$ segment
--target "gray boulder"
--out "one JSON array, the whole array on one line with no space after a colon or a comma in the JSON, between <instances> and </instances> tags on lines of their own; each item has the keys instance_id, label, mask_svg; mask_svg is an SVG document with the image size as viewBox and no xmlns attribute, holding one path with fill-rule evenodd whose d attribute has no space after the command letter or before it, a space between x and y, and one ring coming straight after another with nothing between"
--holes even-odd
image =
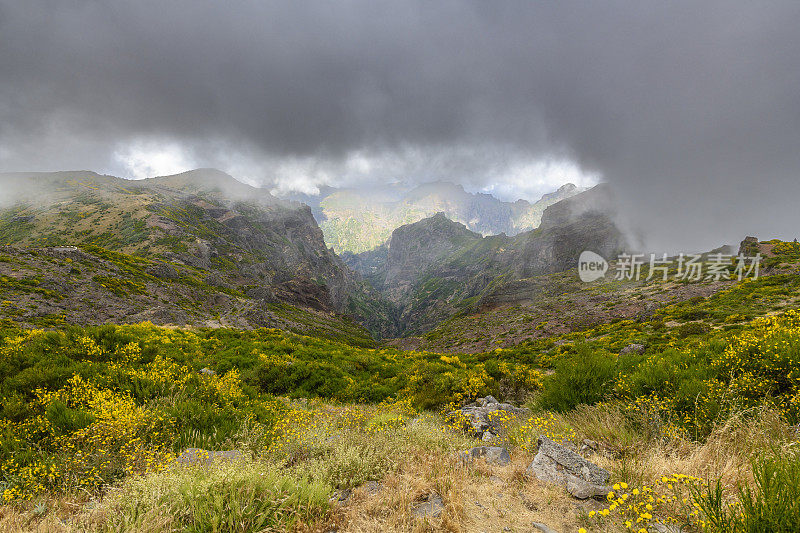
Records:
<instances>
[{"instance_id":1,"label":"gray boulder","mask_svg":"<svg viewBox=\"0 0 800 533\"><path fill-rule=\"evenodd\" d=\"M543 533L559 533L545 524L537 522L533 522L532 524L533 528Z\"/></svg>"},{"instance_id":2,"label":"gray boulder","mask_svg":"<svg viewBox=\"0 0 800 533\"><path fill-rule=\"evenodd\" d=\"M584 499L606 495L611 489L607 486L610 475L608 471L588 461L573 451L545 437L539 437L539 449L534 459L526 470L527 475L549 483L557 483L565 486L570 493L577 498Z\"/></svg>"},{"instance_id":3,"label":"gray boulder","mask_svg":"<svg viewBox=\"0 0 800 533\"><path fill-rule=\"evenodd\" d=\"M634 343L626 346L620 351L619 355L621 356L637 354L640 355L644 353L646 346L642 344Z\"/></svg>"},{"instance_id":4,"label":"gray boulder","mask_svg":"<svg viewBox=\"0 0 800 533\"><path fill-rule=\"evenodd\" d=\"M465 455L465 461L470 462L480 458L484 458L487 464L494 464L502 466L507 465L511 459L508 451L505 447L489 446L481 446L470 449Z\"/></svg>"}]
</instances>

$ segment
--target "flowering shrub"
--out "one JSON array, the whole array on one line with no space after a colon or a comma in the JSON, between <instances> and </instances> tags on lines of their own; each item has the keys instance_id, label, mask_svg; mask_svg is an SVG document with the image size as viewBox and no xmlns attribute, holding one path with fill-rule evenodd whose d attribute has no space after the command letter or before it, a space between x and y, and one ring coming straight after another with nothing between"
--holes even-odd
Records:
<instances>
[{"instance_id":1,"label":"flowering shrub","mask_svg":"<svg viewBox=\"0 0 800 533\"><path fill-rule=\"evenodd\" d=\"M700 505L693 500L692 490L703 485L703 481L696 477L679 474L663 476L651 485L634 488L623 482L614 484L607 496L608 506L598 511L592 511L587 515L602 522L608 517L619 516L626 529L640 533L647 533L654 524L674 524L680 527L687 525L703 525L700 516Z\"/></svg>"},{"instance_id":2,"label":"flowering shrub","mask_svg":"<svg viewBox=\"0 0 800 533\"><path fill-rule=\"evenodd\" d=\"M516 426L512 426L508 432L508 441L511 446L518 447L524 450L533 452L537 449L538 437L543 435L556 442L573 441L576 439L575 432L569 427L557 420L553 413L544 413L539 416L533 416Z\"/></svg>"}]
</instances>

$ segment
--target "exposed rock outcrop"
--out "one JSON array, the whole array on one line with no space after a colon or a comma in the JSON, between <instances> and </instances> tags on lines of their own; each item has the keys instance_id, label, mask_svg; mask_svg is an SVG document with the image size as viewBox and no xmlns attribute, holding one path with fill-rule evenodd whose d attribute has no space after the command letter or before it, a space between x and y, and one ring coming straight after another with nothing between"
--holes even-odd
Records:
<instances>
[{"instance_id":1,"label":"exposed rock outcrop","mask_svg":"<svg viewBox=\"0 0 800 533\"><path fill-rule=\"evenodd\" d=\"M526 474L542 481L564 485L569 493L577 498L582 499L605 496L611 489L607 486L610 476L608 471L588 461L568 448L543 436L538 439L539 449L534 459L526 470Z\"/></svg>"},{"instance_id":2,"label":"exposed rock outcrop","mask_svg":"<svg viewBox=\"0 0 800 533\"><path fill-rule=\"evenodd\" d=\"M626 346L620 351L619 355L621 356L637 354L640 355L644 353L646 349L645 345L637 343L633 343Z\"/></svg>"}]
</instances>

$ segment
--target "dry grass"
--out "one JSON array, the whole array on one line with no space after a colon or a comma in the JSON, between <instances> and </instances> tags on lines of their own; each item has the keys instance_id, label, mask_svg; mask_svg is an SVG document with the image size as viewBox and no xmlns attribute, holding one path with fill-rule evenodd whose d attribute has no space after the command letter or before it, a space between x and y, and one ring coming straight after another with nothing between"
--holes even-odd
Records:
<instances>
[{"instance_id":1,"label":"dry grass","mask_svg":"<svg viewBox=\"0 0 800 533\"><path fill-rule=\"evenodd\" d=\"M436 455L419 455L414 457L399 471L383 479L381 491L373 495L363 490L356 491L351 501L336 510L334 518L340 530L355 533L446 531L457 532L530 531L532 522L543 522L560 531L576 531L582 524L581 513L602 507L599 502L581 502L569 497L562 488L527 479L523 473L533 457L528 453L519 453L508 466L494 466L479 462L471 466L465 466L455 457L446 458ZM438 518L420 518L413 515L412 506L433 490L442 496L446 508Z\"/></svg>"},{"instance_id":2,"label":"dry grass","mask_svg":"<svg viewBox=\"0 0 800 533\"><path fill-rule=\"evenodd\" d=\"M381 472L375 472L376 463L370 460L363 463L371 469L367 478L380 478L380 490L374 494L367 485L359 485L345 503L334 505L325 517L310 524L297 524L294 529L300 531L371 533L440 531L459 532L532 531L532 522L543 522L557 531L577 531L581 526L591 531L617 531L622 520L611 518L602 522L588 518L588 512L604 507L604 502L575 500L562 488L526 478L525 471L534 454L521 449L511 449L512 463L504 467L488 465L481 461L465 466L455 453L479 443L461 434L445 430L437 418L429 415L403 427L369 436L373 449L386 457L380 464ZM668 474L683 474L709 479L721 478L727 486L752 483L751 460L757 454L790 444L796 436L774 411L766 409L739 415L721 423L704 443L669 440L646 428L638 427L617 407L602 406L579 409L558 419L560 425L572 427L578 439L589 438L601 443L601 452L591 457L592 461L612 472L612 480L642 486ZM91 510L87 510L86 498L77 497L0 508L0 532L73 532L96 531L116 509L106 501L90 502ZM326 453L335 461L349 465L353 444L363 445L366 436L357 429L345 430ZM414 515L413 508L433 492L443 497L444 509L438 517L421 518ZM154 532L179 531L180 527L165 516L159 521L155 515L153 520L139 523L132 531ZM321 462L309 460L305 468L301 464L292 468L295 475L307 474L330 482L334 479ZM34 512L37 503L46 505L47 512L41 517L41 506Z\"/></svg>"}]
</instances>

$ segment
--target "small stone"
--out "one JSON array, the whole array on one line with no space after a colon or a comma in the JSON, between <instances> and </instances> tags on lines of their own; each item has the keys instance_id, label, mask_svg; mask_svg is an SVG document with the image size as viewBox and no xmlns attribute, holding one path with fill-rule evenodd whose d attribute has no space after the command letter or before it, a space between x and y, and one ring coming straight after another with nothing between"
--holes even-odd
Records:
<instances>
[{"instance_id":1,"label":"small stone","mask_svg":"<svg viewBox=\"0 0 800 533\"><path fill-rule=\"evenodd\" d=\"M502 466L507 465L510 461L510 455L506 448L502 447L488 446L478 446L480 447L475 447L466 452L466 459L468 462L483 457L487 464L496 464Z\"/></svg>"},{"instance_id":2,"label":"small stone","mask_svg":"<svg viewBox=\"0 0 800 533\"><path fill-rule=\"evenodd\" d=\"M530 511L538 511L539 509L537 504L529 499L527 495L522 492L519 492L518 495L524 506Z\"/></svg>"},{"instance_id":3,"label":"small stone","mask_svg":"<svg viewBox=\"0 0 800 533\"><path fill-rule=\"evenodd\" d=\"M204 368L200 370L200 373L206 375L216 375L216 372L213 370L208 368Z\"/></svg>"},{"instance_id":4,"label":"small stone","mask_svg":"<svg viewBox=\"0 0 800 533\"><path fill-rule=\"evenodd\" d=\"M382 487L381 483L377 481L368 481L364 486L364 490L368 495L373 496L379 493Z\"/></svg>"},{"instance_id":5,"label":"small stone","mask_svg":"<svg viewBox=\"0 0 800 533\"><path fill-rule=\"evenodd\" d=\"M559 533L554 530L545 524L537 522L532 522L532 526L543 533Z\"/></svg>"},{"instance_id":6,"label":"small stone","mask_svg":"<svg viewBox=\"0 0 800 533\"><path fill-rule=\"evenodd\" d=\"M444 509L444 504L441 496L434 492L427 496L427 500L412 507L412 512L415 517L421 518L438 517Z\"/></svg>"},{"instance_id":7,"label":"small stone","mask_svg":"<svg viewBox=\"0 0 800 533\"><path fill-rule=\"evenodd\" d=\"M485 442L492 441L490 440L494 439L495 435L489 431L485 431L482 436L482 441Z\"/></svg>"}]
</instances>

